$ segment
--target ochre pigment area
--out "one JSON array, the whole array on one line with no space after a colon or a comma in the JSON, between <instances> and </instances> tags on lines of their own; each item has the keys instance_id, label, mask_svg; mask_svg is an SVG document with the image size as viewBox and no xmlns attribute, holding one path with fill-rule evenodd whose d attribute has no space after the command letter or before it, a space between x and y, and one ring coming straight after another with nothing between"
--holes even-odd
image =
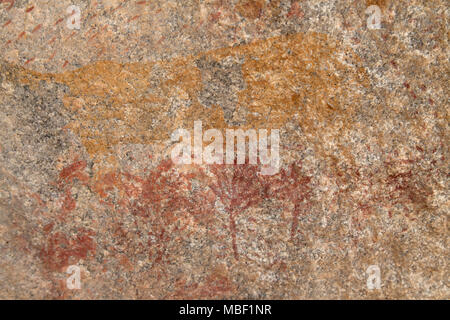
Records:
<instances>
[{"instance_id":1,"label":"ochre pigment area","mask_svg":"<svg viewBox=\"0 0 450 320\"><path fill-rule=\"evenodd\" d=\"M351 125L361 105L363 88L368 86L368 78L351 48L343 48L323 34L311 33L277 37L230 49L221 49L168 61L143 64L138 63L122 64L104 61L62 74L24 74L20 82L32 85L41 80L50 81L66 85L70 91L63 101L73 120L66 126L80 137L84 146L92 158L99 154L114 153L113 147L118 144L150 144L160 140L168 140L172 132L178 127L192 128L195 120L202 120L206 128L282 128L289 122L300 127L310 144L326 156L325 143L331 137L342 138ZM228 111L216 104L203 105L200 97L208 84L202 82L202 74L197 61L206 61L210 64L225 64L231 60L239 65L238 75L228 73L229 78L242 77L243 88L237 88L232 94L236 96L236 103L226 119L223 114ZM348 149L341 144L343 158L350 155Z\"/></svg>"}]
</instances>

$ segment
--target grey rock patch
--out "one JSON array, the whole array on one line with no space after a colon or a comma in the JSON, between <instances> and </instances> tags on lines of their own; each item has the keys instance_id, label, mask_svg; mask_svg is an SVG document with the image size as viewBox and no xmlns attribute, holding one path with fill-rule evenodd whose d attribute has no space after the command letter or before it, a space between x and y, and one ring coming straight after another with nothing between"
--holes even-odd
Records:
<instances>
[{"instance_id":1,"label":"grey rock patch","mask_svg":"<svg viewBox=\"0 0 450 320\"><path fill-rule=\"evenodd\" d=\"M201 71L203 90L200 92L199 97L200 103L209 108L214 105L222 108L224 112L224 119L230 124L238 102L237 92L245 88L245 83L243 78L242 69L243 60L235 57L229 57L221 61L216 61L208 60L204 56L196 61L196 65Z\"/></svg>"}]
</instances>

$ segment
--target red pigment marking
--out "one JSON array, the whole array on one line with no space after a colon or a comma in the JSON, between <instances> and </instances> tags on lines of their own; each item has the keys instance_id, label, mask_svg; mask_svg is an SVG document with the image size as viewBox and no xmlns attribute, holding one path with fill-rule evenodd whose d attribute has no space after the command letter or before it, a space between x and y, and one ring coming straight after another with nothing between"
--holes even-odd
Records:
<instances>
[{"instance_id":1,"label":"red pigment marking","mask_svg":"<svg viewBox=\"0 0 450 320\"><path fill-rule=\"evenodd\" d=\"M56 36L54 36L49 42L49 44L51 44L55 42L56 38Z\"/></svg>"},{"instance_id":2,"label":"red pigment marking","mask_svg":"<svg viewBox=\"0 0 450 320\"><path fill-rule=\"evenodd\" d=\"M11 19L9 20L5 23L4 23L2 27L5 27L9 25L12 21Z\"/></svg>"},{"instance_id":3,"label":"red pigment marking","mask_svg":"<svg viewBox=\"0 0 450 320\"><path fill-rule=\"evenodd\" d=\"M213 274L209 275L203 283L193 283L187 284L185 279L183 279L176 282L174 288L173 292L170 296L171 299L188 299L195 296L201 299L218 299L227 298L235 289L232 283L229 278L223 275L216 271Z\"/></svg>"},{"instance_id":4,"label":"red pigment marking","mask_svg":"<svg viewBox=\"0 0 450 320\"><path fill-rule=\"evenodd\" d=\"M6 45L9 45L12 41L13 40L8 40L6 43Z\"/></svg>"},{"instance_id":5,"label":"red pigment marking","mask_svg":"<svg viewBox=\"0 0 450 320\"><path fill-rule=\"evenodd\" d=\"M25 10L26 14L27 13L31 12L34 8L34 6L31 7Z\"/></svg>"},{"instance_id":6,"label":"red pigment marking","mask_svg":"<svg viewBox=\"0 0 450 320\"><path fill-rule=\"evenodd\" d=\"M86 182L88 179L87 175L82 172L86 167L87 165L86 161L82 160L81 161L77 161L61 170L59 177L60 181L71 182L76 178L82 182Z\"/></svg>"},{"instance_id":7,"label":"red pigment marking","mask_svg":"<svg viewBox=\"0 0 450 320\"><path fill-rule=\"evenodd\" d=\"M64 18L61 18L57 20L54 25L56 26L57 25L63 21L64 21Z\"/></svg>"},{"instance_id":8,"label":"red pigment marking","mask_svg":"<svg viewBox=\"0 0 450 320\"><path fill-rule=\"evenodd\" d=\"M31 58L27 60L26 59L25 65L26 65L35 60L35 57Z\"/></svg>"},{"instance_id":9,"label":"red pigment marking","mask_svg":"<svg viewBox=\"0 0 450 320\"><path fill-rule=\"evenodd\" d=\"M308 205L303 203L311 197L311 177L305 176L301 173L301 164L292 164L289 169L282 169L279 174L273 177L268 178L266 192L267 196L273 196L281 200L287 201L294 204L294 209L292 215L291 235L291 239L294 239L298 224L298 216L308 208Z\"/></svg>"},{"instance_id":10,"label":"red pigment marking","mask_svg":"<svg viewBox=\"0 0 450 320\"><path fill-rule=\"evenodd\" d=\"M19 39L23 37L26 33L25 31L22 31L18 36L17 40L18 39Z\"/></svg>"},{"instance_id":11,"label":"red pigment marking","mask_svg":"<svg viewBox=\"0 0 450 320\"><path fill-rule=\"evenodd\" d=\"M137 3L138 5L142 5L146 4L147 1L138 1Z\"/></svg>"},{"instance_id":12,"label":"red pigment marking","mask_svg":"<svg viewBox=\"0 0 450 320\"><path fill-rule=\"evenodd\" d=\"M98 36L99 32L97 32L89 38L88 42L93 40L94 39Z\"/></svg>"},{"instance_id":13,"label":"red pigment marking","mask_svg":"<svg viewBox=\"0 0 450 320\"><path fill-rule=\"evenodd\" d=\"M237 231L235 221L235 217L237 213L242 212L254 205L258 204L263 199L262 194L265 188L262 181L259 177L257 167L252 165L244 166L235 165L231 166L214 165L209 167L211 173L216 177L215 181L209 184L210 189L212 190L216 197L220 198L229 216L229 227L232 239L232 247L234 255L237 261L239 257L236 238Z\"/></svg>"},{"instance_id":14,"label":"red pigment marking","mask_svg":"<svg viewBox=\"0 0 450 320\"><path fill-rule=\"evenodd\" d=\"M403 83L404 87L406 87L408 90L410 87L409 83L405 82Z\"/></svg>"},{"instance_id":15,"label":"red pigment marking","mask_svg":"<svg viewBox=\"0 0 450 320\"><path fill-rule=\"evenodd\" d=\"M50 223L46 225L45 225L43 229L46 234L48 234L53 228L55 223L53 222Z\"/></svg>"},{"instance_id":16,"label":"red pigment marking","mask_svg":"<svg viewBox=\"0 0 450 320\"><path fill-rule=\"evenodd\" d=\"M36 26L32 31L32 33L34 33L40 29L41 29L42 25L40 24Z\"/></svg>"},{"instance_id":17,"label":"red pigment marking","mask_svg":"<svg viewBox=\"0 0 450 320\"><path fill-rule=\"evenodd\" d=\"M429 97L429 102L432 106L434 104L434 100L430 98Z\"/></svg>"},{"instance_id":18,"label":"red pigment marking","mask_svg":"<svg viewBox=\"0 0 450 320\"><path fill-rule=\"evenodd\" d=\"M76 207L76 203L72 196L71 192L69 188L67 188L65 192L65 197L62 206L62 213L66 214L67 213L73 211Z\"/></svg>"},{"instance_id":19,"label":"red pigment marking","mask_svg":"<svg viewBox=\"0 0 450 320\"><path fill-rule=\"evenodd\" d=\"M212 22L217 22L219 19L221 15L221 12L219 11L215 13L211 13L209 19Z\"/></svg>"},{"instance_id":20,"label":"red pigment marking","mask_svg":"<svg viewBox=\"0 0 450 320\"><path fill-rule=\"evenodd\" d=\"M413 98L414 99L418 98L417 97L414 91L411 91L410 93Z\"/></svg>"},{"instance_id":21,"label":"red pigment marking","mask_svg":"<svg viewBox=\"0 0 450 320\"><path fill-rule=\"evenodd\" d=\"M288 18L295 17L302 18L304 15L303 11L301 10L299 2L295 2L293 3L292 3L291 7L287 15Z\"/></svg>"},{"instance_id":22,"label":"red pigment marking","mask_svg":"<svg viewBox=\"0 0 450 320\"><path fill-rule=\"evenodd\" d=\"M123 6L123 2L121 3L115 8L110 12L113 13L117 10L121 8Z\"/></svg>"},{"instance_id":23,"label":"red pigment marking","mask_svg":"<svg viewBox=\"0 0 450 320\"><path fill-rule=\"evenodd\" d=\"M102 198L107 198L107 192L111 190L118 189L121 195L126 197L119 200L119 204L125 207L129 206L130 198L139 198L142 194L141 189L133 184L136 183L143 185L146 182L142 179L131 175L127 173L113 172L108 173L104 174L94 183L93 188ZM141 200L145 203L145 198Z\"/></svg>"},{"instance_id":24,"label":"red pigment marking","mask_svg":"<svg viewBox=\"0 0 450 320\"><path fill-rule=\"evenodd\" d=\"M96 17L97 15L97 13L96 13L89 18L90 19L92 19Z\"/></svg>"},{"instance_id":25,"label":"red pigment marking","mask_svg":"<svg viewBox=\"0 0 450 320\"><path fill-rule=\"evenodd\" d=\"M76 31L73 31L66 39L66 41L73 37L76 33Z\"/></svg>"},{"instance_id":26,"label":"red pigment marking","mask_svg":"<svg viewBox=\"0 0 450 320\"><path fill-rule=\"evenodd\" d=\"M239 260L239 255L238 251L236 237L237 239L237 234L235 222L234 218L234 214L230 214L230 226L232 237L232 247L235 259L238 260Z\"/></svg>"},{"instance_id":27,"label":"red pigment marking","mask_svg":"<svg viewBox=\"0 0 450 320\"><path fill-rule=\"evenodd\" d=\"M107 196L107 191L115 189L114 188L114 186L120 185L120 181L117 173L107 173L102 176L94 185L94 189L101 197L106 198Z\"/></svg>"},{"instance_id":28,"label":"red pigment marking","mask_svg":"<svg viewBox=\"0 0 450 320\"><path fill-rule=\"evenodd\" d=\"M369 204L365 203L358 203L358 209L362 211L364 215L368 215L372 212L372 208Z\"/></svg>"},{"instance_id":29,"label":"red pigment marking","mask_svg":"<svg viewBox=\"0 0 450 320\"><path fill-rule=\"evenodd\" d=\"M296 231L297 231L298 225L298 218L300 211L298 208L298 204L295 204L292 218L291 229L290 233L291 239L294 239Z\"/></svg>"},{"instance_id":30,"label":"red pigment marking","mask_svg":"<svg viewBox=\"0 0 450 320\"><path fill-rule=\"evenodd\" d=\"M94 27L92 27L85 33L84 37L89 37L87 36L91 33L90 32L94 30Z\"/></svg>"},{"instance_id":31,"label":"red pigment marking","mask_svg":"<svg viewBox=\"0 0 450 320\"><path fill-rule=\"evenodd\" d=\"M114 191L113 198L116 199L115 204L119 204L120 208L127 211L146 222L152 226L150 235L153 235L153 239L148 242L149 249L148 254L153 257L155 263L166 263L167 243L179 229L175 227L174 222L179 221L177 213L186 212L190 209L187 205L189 200L186 191L190 190L182 175L175 174L173 164L169 161L163 161L155 168L151 170L145 178L136 177L128 173L116 172L109 172L101 175L92 185L92 189L99 195L99 202L114 208L114 204L110 197L109 191ZM128 246L127 235L123 235Z\"/></svg>"},{"instance_id":32,"label":"red pigment marking","mask_svg":"<svg viewBox=\"0 0 450 320\"><path fill-rule=\"evenodd\" d=\"M70 264L73 264L77 262L81 259L86 259L89 253L95 253L95 243L92 237L93 233L92 232L81 229L75 237L69 238L64 234L60 232L56 232L49 237L46 246L40 250L40 257L47 269L54 271L63 271L62 269Z\"/></svg>"},{"instance_id":33,"label":"red pigment marking","mask_svg":"<svg viewBox=\"0 0 450 320\"><path fill-rule=\"evenodd\" d=\"M140 16L141 15L137 15L133 17L128 20L128 22L130 22L139 18Z\"/></svg>"},{"instance_id":34,"label":"red pigment marking","mask_svg":"<svg viewBox=\"0 0 450 320\"><path fill-rule=\"evenodd\" d=\"M45 203L38 194L34 193L31 193L30 196L37 201L40 206L44 206L46 205Z\"/></svg>"}]
</instances>

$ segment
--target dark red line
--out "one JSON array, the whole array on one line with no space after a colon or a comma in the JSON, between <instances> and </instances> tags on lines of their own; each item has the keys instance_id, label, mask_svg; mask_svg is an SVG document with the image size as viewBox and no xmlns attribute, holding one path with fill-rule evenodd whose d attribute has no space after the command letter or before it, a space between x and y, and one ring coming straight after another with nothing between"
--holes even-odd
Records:
<instances>
[{"instance_id":1,"label":"dark red line","mask_svg":"<svg viewBox=\"0 0 450 320\"><path fill-rule=\"evenodd\" d=\"M236 260L239 260L239 256L238 251L236 237L236 226L233 213L229 213L230 230L232 237L232 249Z\"/></svg>"},{"instance_id":2,"label":"dark red line","mask_svg":"<svg viewBox=\"0 0 450 320\"><path fill-rule=\"evenodd\" d=\"M65 19L61 18L59 19L58 19L54 25L56 26L57 25L63 21Z\"/></svg>"},{"instance_id":3,"label":"dark red line","mask_svg":"<svg viewBox=\"0 0 450 320\"><path fill-rule=\"evenodd\" d=\"M137 15L133 17L128 20L128 22L130 22L139 18L140 16L141 15Z\"/></svg>"},{"instance_id":4,"label":"dark red line","mask_svg":"<svg viewBox=\"0 0 450 320\"><path fill-rule=\"evenodd\" d=\"M121 8L123 5L123 3L120 3L117 7L112 10L111 13L113 13L117 10Z\"/></svg>"},{"instance_id":5,"label":"dark red line","mask_svg":"<svg viewBox=\"0 0 450 320\"><path fill-rule=\"evenodd\" d=\"M26 65L35 60L35 57L29 59L25 62L25 66Z\"/></svg>"},{"instance_id":6,"label":"dark red line","mask_svg":"<svg viewBox=\"0 0 450 320\"><path fill-rule=\"evenodd\" d=\"M68 64L69 63L66 59L65 62L62 67L65 68Z\"/></svg>"},{"instance_id":7,"label":"dark red line","mask_svg":"<svg viewBox=\"0 0 450 320\"><path fill-rule=\"evenodd\" d=\"M9 25L12 21L11 19L7 21L2 27L5 27Z\"/></svg>"},{"instance_id":8,"label":"dark red line","mask_svg":"<svg viewBox=\"0 0 450 320\"><path fill-rule=\"evenodd\" d=\"M24 12L28 13L31 12L34 8L34 6L31 7L25 10L27 11Z\"/></svg>"},{"instance_id":9,"label":"dark red line","mask_svg":"<svg viewBox=\"0 0 450 320\"><path fill-rule=\"evenodd\" d=\"M32 31L32 33L34 33L40 29L41 29L42 25L43 24L40 24L36 26Z\"/></svg>"},{"instance_id":10,"label":"dark red line","mask_svg":"<svg viewBox=\"0 0 450 320\"><path fill-rule=\"evenodd\" d=\"M90 41L94 39L98 36L99 32L96 32L93 36L92 35L88 41Z\"/></svg>"}]
</instances>

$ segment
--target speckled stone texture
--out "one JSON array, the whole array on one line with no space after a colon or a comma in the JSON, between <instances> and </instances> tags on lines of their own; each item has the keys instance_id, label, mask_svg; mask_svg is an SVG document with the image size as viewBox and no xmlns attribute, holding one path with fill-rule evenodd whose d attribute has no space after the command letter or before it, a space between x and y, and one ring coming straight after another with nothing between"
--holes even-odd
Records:
<instances>
[{"instance_id":1,"label":"speckled stone texture","mask_svg":"<svg viewBox=\"0 0 450 320\"><path fill-rule=\"evenodd\" d=\"M448 236L449 189L448 110L449 95L448 0L360 0L356 1L282 0L151 0L70 1L66 0L0 0L0 299L449 299ZM259 165L175 165L171 160L171 134L178 128L192 129L199 119L205 129L280 129L281 170L275 175L261 175ZM72 264L81 268L81 290L68 289L66 269ZM381 289L367 288L367 267L377 265L381 272ZM380 7L381 29L370 29L371 17L365 11L371 4ZM76 13L67 9L71 4L80 8L80 29L74 28Z\"/></svg>"}]
</instances>

